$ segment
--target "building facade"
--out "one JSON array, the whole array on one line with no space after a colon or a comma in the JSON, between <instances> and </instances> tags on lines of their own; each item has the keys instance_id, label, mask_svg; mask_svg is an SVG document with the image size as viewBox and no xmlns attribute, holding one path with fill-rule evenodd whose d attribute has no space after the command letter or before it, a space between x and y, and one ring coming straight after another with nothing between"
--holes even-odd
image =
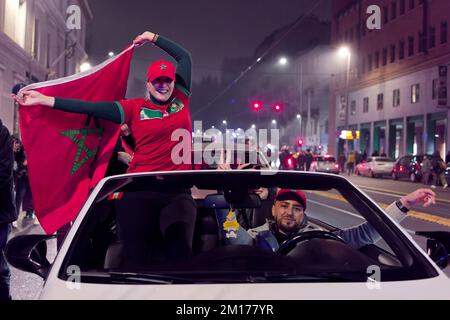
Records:
<instances>
[{"instance_id":1,"label":"building facade","mask_svg":"<svg viewBox=\"0 0 450 320\"><path fill-rule=\"evenodd\" d=\"M448 24L450 20L450 0L343 0L333 2L332 43L336 48L345 45L350 51L348 72L343 72L333 82L331 91L330 114L335 114L330 119L330 132L335 132L330 138L330 143L335 147L335 153L352 150L383 153L396 158L405 154L418 154L439 152L443 158L449 149L450 136L449 132L450 100L447 94L448 80L447 71L450 66L450 49L448 31ZM340 132L345 129L360 132L359 139L351 140L344 140L338 137ZM380 28L371 29L370 23L379 17L380 21ZM379 9L380 16L375 10L367 13L367 9L374 5Z\"/></svg>"},{"instance_id":2,"label":"building facade","mask_svg":"<svg viewBox=\"0 0 450 320\"><path fill-rule=\"evenodd\" d=\"M85 50L86 23L92 18L92 13L86 0L0 0L0 118L13 134L20 135L19 126L18 106L14 103L10 96L13 86L19 83L27 83L38 82L70 75L78 72L81 64L87 57Z\"/></svg>"}]
</instances>

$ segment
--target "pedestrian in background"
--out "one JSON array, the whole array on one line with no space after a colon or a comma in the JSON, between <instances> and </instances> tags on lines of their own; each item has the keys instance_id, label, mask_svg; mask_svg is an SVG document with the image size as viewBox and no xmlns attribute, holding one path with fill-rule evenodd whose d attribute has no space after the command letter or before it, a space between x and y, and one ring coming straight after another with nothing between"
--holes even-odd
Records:
<instances>
[{"instance_id":1,"label":"pedestrian in background","mask_svg":"<svg viewBox=\"0 0 450 320\"><path fill-rule=\"evenodd\" d=\"M341 152L338 159L339 167L339 168L342 174L343 173L345 172L345 168L346 160L347 160L345 155L344 152Z\"/></svg>"},{"instance_id":2,"label":"pedestrian in background","mask_svg":"<svg viewBox=\"0 0 450 320\"><path fill-rule=\"evenodd\" d=\"M434 155L433 153L433 158L431 162L432 163L433 179L433 183L431 187L435 189L438 182L439 180L445 190L448 186L448 185L446 181L445 174L446 166L443 160L440 156L439 151L435 151Z\"/></svg>"},{"instance_id":3,"label":"pedestrian in background","mask_svg":"<svg viewBox=\"0 0 450 320\"><path fill-rule=\"evenodd\" d=\"M309 148L306 150L305 159L305 167L306 171L310 171L310 167L313 159L313 156L310 149Z\"/></svg>"},{"instance_id":4,"label":"pedestrian in background","mask_svg":"<svg viewBox=\"0 0 450 320\"><path fill-rule=\"evenodd\" d=\"M13 153L12 140L8 129L4 126L0 119L0 300L7 300L11 299L10 292L10 270L4 256L4 251L11 228L11 223L17 219L17 214L14 203L13 176L14 157Z\"/></svg>"},{"instance_id":5,"label":"pedestrian in background","mask_svg":"<svg viewBox=\"0 0 450 320\"><path fill-rule=\"evenodd\" d=\"M15 164L14 177L14 182L16 194L15 199L15 204L16 208L17 216L19 216L21 207L25 212L25 216L22 221L22 228L33 223L35 218L34 211L34 206L32 198L32 194L28 174L28 168L27 161L25 153L23 146L21 142L17 137L13 137L13 147Z\"/></svg>"},{"instance_id":6,"label":"pedestrian in background","mask_svg":"<svg viewBox=\"0 0 450 320\"><path fill-rule=\"evenodd\" d=\"M428 185L429 183L430 176L432 175L432 164L429 158L425 155L423 158L422 167L422 183Z\"/></svg>"},{"instance_id":7,"label":"pedestrian in background","mask_svg":"<svg viewBox=\"0 0 450 320\"><path fill-rule=\"evenodd\" d=\"M347 162L347 171L349 176L354 173L354 168L356 159L355 156L355 152L353 151L351 151L348 157Z\"/></svg>"}]
</instances>

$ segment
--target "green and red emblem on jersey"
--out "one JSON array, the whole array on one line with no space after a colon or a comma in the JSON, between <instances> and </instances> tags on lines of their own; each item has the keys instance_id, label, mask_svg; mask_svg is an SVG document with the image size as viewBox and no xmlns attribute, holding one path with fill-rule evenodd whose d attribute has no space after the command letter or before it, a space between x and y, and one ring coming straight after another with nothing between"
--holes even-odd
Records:
<instances>
[{"instance_id":1,"label":"green and red emblem on jersey","mask_svg":"<svg viewBox=\"0 0 450 320\"><path fill-rule=\"evenodd\" d=\"M140 120L158 119L162 119L163 117L163 112L159 110L155 110L144 108L142 108L140 112Z\"/></svg>"},{"instance_id":2,"label":"green and red emblem on jersey","mask_svg":"<svg viewBox=\"0 0 450 320\"><path fill-rule=\"evenodd\" d=\"M169 114L172 114L178 112L184 108L184 104L179 100L176 97L175 100L174 98L167 109L167 113Z\"/></svg>"}]
</instances>

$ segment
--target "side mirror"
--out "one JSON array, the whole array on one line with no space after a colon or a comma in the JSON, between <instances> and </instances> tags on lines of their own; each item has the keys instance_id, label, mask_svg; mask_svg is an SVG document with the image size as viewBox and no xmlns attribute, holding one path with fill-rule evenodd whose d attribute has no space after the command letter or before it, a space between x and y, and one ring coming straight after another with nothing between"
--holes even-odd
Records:
<instances>
[{"instance_id":1,"label":"side mirror","mask_svg":"<svg viewBox=\"0 0 450 320\"><path fill-rule=\"evenodd\" d=\"M50 269L51 264L47 258L47 245L46 241L56 237L55 235L22 235L10 239L5 248L5 257L9 264L18 269L26 272L30 272L38 275L45 279Z\"/></svg>"},{"instance_id":2,"label":"side mirror","mask_svg":"<svg viewBox=\"0 0 450 320\"><path fill-rule=\"evenodd\" d=\"M415 233L418 235L423 236L427 238L427 254L441 269L445 269L447 267L450 250L450 232L440 231L419 231Z\"/></svg>"}]
</instances>

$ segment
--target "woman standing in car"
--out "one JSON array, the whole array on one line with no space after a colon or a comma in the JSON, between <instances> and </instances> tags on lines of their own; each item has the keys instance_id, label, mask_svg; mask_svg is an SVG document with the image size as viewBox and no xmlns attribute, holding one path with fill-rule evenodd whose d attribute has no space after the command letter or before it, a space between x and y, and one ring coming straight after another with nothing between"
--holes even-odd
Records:
<instances>
[{"instance_id":1,"label":"woman standing in car","mask_svg":"<svg viewBox=\"0 0 450 320\"><path fill-rule=\"evenodd\" d=\"M128 169L128 173L156 171L191 170L191 163L174 163L171 157L172 149L180 142L171 140L173 131L183 129L191 135L192 129L189 109L192 62L189 52L169 39L147 31L135 38L134 42L137 46L149 41L165 51L177 61L177 69L171 62L163 60L156 61L150 64L147 73L147 85L148 97L110 102L92 102L64 99L46 96L34 91L23 92L19 97L14 97L22 106L43 105L67 112L88 114L120 124L127 124L135 143L135 153ZM126 266L137 267L145 264L151 247L148 237L149 228L158 225L164 238L167 259L171 261L188 258L191 254L193 231L196 213L196 208L189 189L179 189L128 193L118 202L118 219L121 241L123 241Z\"/></svg>"}]
</instances>

